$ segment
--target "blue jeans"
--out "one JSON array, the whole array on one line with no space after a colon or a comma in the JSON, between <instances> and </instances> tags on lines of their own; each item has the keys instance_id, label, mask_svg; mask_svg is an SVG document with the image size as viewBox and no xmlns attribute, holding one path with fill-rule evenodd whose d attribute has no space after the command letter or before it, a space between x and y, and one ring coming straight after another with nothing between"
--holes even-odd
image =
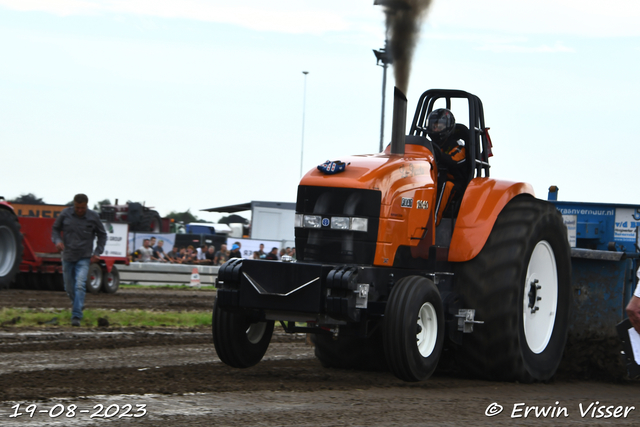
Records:
<instances>
[{"instance_id":1,"label":"blue jeans","mask_svg":"<svg viewBox=\"0 0 640 427\"><path fill-rule=\"evenodd\" d=\"M90 258L83 258L75 262L62 260L64 282L66 291L73 304L72 313L72 317L75 318L82 319L83 315L83 310L86 291L86 284L90 262Z\"/></svg>"}]
</instances>

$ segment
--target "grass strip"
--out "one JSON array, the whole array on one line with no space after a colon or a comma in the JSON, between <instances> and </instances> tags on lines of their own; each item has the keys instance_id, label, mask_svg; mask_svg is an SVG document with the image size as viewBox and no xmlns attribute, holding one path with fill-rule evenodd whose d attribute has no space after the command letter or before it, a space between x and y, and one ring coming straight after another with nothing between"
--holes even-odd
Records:
<instances>
[{"instance_id":1,"label":"grass strip","mask_svg":"<svg viewBox=\"0 0 640 427\"><path fill-rule=\"evenodd\" d=\"M81 323L82 327L94 327L106 324L104 320L99 323L100 319L106 319L109 327L192 327L211 326L211 311L163 311L86 309ZM0 313L0 327L42 327L69 326L71 322L71 311L67 309L40 309L18 308L1 308Z\"/></svg>"}]
</instances>

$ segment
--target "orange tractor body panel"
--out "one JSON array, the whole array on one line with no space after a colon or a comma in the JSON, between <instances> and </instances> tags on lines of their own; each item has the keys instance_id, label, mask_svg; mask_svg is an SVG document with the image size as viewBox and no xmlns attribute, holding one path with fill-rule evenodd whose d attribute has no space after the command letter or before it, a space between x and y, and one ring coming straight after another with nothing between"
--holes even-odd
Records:
<instances>
[{"instance_id":1,"label":"orange tractor body panel","mask_svg":"<svg viewBox=\"0 0 640 427\"><path fill-rule=\"evenodd\" d=\"M342 174L326 175L315 169L306 174L301 180L300 185L367 189L380 191L382 195L379 226L374 265L383 266L391 266L399 246L416 247L412 252L415 256L427 257L428 247L435 243L433 209L435 205L437 172L433 155L427 148L419 145L407 145L404 156L389 154L389 147L382 153L373 155L351 156L344 161L350 164Z\"/></svg>"},{"instance_id":2,"label":"orange tractor body panel","mask_svg":"<svg viewBox=\"0 0 640 427\"><path fill-rule=\"evenodd\" d=\"M469 184L464 195L449 249L448 260L452 262L463 262L474 258L484 246L496 220L498 215L509 201L516 196L523 193L535 196L532 186L526 183L505 181L488 178L474 178Z\"/></svg>"}]
</instances>

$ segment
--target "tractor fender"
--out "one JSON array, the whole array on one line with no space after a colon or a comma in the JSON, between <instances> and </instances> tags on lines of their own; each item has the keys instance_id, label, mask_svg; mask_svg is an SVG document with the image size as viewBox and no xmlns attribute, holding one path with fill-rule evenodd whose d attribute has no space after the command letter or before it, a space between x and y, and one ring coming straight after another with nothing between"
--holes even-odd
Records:
<instances>
[{"instance_id":1,"label":"tractor fender","mask_svg":"<svg viewBox=\"0 0 640 427\"><path fill-rule=\"evenodd\" d=\"M506 204L518 194L527 194L534 196L532 185L526 183L505 181L488 178L474 178L469 184L465 191L456 222L449 249L448 260L452 262L463 262L473 259L483 248L498 216Z\"/></svg>"}]
</instances>

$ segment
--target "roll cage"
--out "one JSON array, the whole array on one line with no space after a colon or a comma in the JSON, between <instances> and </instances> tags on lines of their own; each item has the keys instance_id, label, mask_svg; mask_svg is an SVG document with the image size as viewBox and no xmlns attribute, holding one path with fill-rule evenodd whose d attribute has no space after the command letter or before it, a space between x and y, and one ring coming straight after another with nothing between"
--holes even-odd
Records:
<instances>
[{"instance_id":1,"label":"roll cage","mask_svg":"<svg viewBox=\"0 0 640 427\"><path fill-rule=\"evenodd\" d=\"M427 138L427 117L433 111L435 103L441 99L445 100L447 109L451 109L451 99L466 99L468 103L469 118L468 141L466 148L467 165L471 165L468 172L468 182L477 177L489 177L489 171L490 167L488 159L492 156L491 149L492 145L488 130L485 126L482 102L477 96L461 90L432 89L423 93L420 97L412 123L409 134Z\"/></svg>"}]
</instances>

